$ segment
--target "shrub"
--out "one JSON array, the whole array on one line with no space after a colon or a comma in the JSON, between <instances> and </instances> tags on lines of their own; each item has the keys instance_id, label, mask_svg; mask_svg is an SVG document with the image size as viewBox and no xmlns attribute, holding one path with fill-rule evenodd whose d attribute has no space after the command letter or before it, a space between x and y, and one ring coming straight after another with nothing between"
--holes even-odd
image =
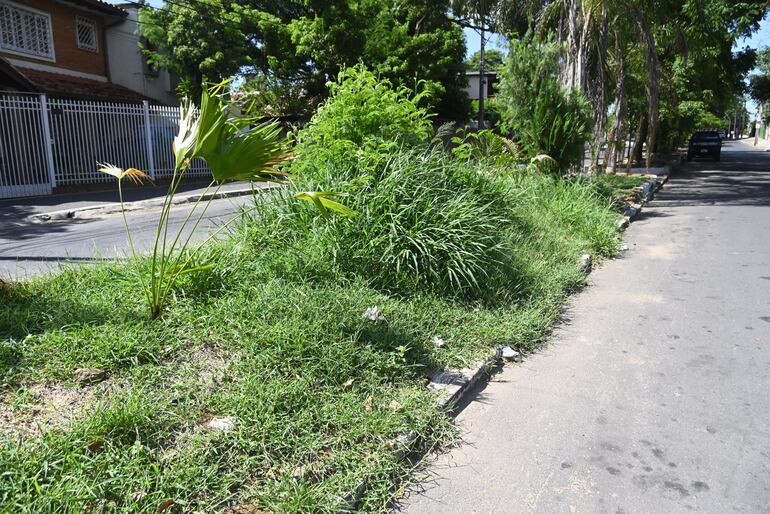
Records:
<instances>
[{"instance_id":1,"label":"shrub","mask_svg":"<svg viewBox=\"0 0 770 514\"><path fill-rule=\"evenodd\" d=\"M503 127L512 131L520 142L525 153L531 158L541 155L548 155L554 161L553 171L564 172L581 161L583 154L584 144L590 134L590 116L587 102L578 91L564 89L556 76L561 49L559 45L530 40L512 41L508 58L503 70L498 99L502 107Z\"/></svg>"},{"instance_id":2,"label":"shrub","mask_svg":"<svg viewBox=\"0 0 770 514\"><path fill-rule=\"evenodd\" d=\"M361 65L340 71L336 82L330 84L330 97L320 108L307 127L298 134L299 146L297 150L301 160L313 146L326 147L346 143L347 148L358 147L377 147L384 144L390 148L394 145L414 146L424 142L431 134L432 126L428 111L419 105L425 94L415 94L405 87L393 88L389 81L380 79Z\"/></svg>"},{"instance_id":3,"label":"shrub","mask_svg":"<svg viewBox=\"0 0 770 514\"><path fill-rule=\"evenodd\" d=\"M513 142L489 130L482 130L477 132L461 132L450 140L453 145L451 151L458 159L471 159L479 161L484 161L501 166L514 166L519 159L519 149Z\"/></svg>"}]
</instances>

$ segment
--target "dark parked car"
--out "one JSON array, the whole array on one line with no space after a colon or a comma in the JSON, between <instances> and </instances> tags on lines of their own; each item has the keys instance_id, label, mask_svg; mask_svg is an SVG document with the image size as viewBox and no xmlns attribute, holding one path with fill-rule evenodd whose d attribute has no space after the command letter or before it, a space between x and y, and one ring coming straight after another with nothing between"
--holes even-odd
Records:
<instances>
[{"instance_id":1,"label":"dark parked car","mask_svg":"<svg viewBox=\"0 0 770 514\"><path fill-rule=\"evenodd\" d=\"M718 131L698 131L693 135L689 141L687 157L689 162L695 157L708 155L713 157L715 161L719 161L721 157L722 139Z\"/></svg>"}]
</instances>

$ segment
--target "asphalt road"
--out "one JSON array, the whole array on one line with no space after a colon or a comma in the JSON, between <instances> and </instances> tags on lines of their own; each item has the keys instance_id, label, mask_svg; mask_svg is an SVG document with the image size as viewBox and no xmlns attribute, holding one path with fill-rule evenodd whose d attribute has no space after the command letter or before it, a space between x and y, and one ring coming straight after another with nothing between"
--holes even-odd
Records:
<instances>
[{"instance_id":1,"label":"asphalt road","mask_svg":"<svg viewBox=\"0 0 770 514\"><path fill-rule=\"evenodd\" d=\"M450 513L759 513L770 512L770 154L741 143L729 143L722 152L722 162L696 161L674 176L627 234L628 251L624 257L607 263L592 274L589 288L574 298L547 348L518 365L507 366L477 393L456 419L464 435L456 448L433 459L425 483L412 491L399 509L409 514Z\"/></svg>"},{"instance_id":2,"label":"asphalt road","mask_svg":"<svg viewBox=\"0 0 770 514\"><path fill-rule=\"evenodd\" d=\"M19 226L7 227L0 234L0 278L19 279L56 270L62 265L85 265L107 259L127 257L129 250L123 222L119 214L44 223L26 223ZM241 206L252 202L252 196L237 197L213 200L204 218L193 236L192 241L201 241L236 214ZM152 247L160 209L155 208L130 212L127 215L137 251L146 252ZM169 232L174 234L192 208L192 203L173 207Z\"/></svg>"}]
</instances>

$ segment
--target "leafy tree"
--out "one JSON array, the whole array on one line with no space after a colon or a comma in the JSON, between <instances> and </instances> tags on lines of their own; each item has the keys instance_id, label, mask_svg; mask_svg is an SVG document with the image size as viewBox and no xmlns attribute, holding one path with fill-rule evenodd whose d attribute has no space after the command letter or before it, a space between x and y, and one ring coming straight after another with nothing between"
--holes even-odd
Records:
<instances>
[{"instance_id":1,"label":"leafy tree","mask_svg":"<svg viewBox=\"0 0 770 514\"><path fill-rule=\"evenodd\" d=\"M397 85L415 86L418 81L424 81L423 87L430 90L439 114L448 118L463 118L467 113L469 103L464 92L466 81L464 74L465 45L462 30L448 18L449 0L287 0L280 2L233 2L226 0L181 0L165 5L161 10L145 9L141 13L143 34L157 50L148 52L154 63L172 69L191 82L203 76L212 80L240 73L271 83L301 88L307 98L321 98L327 94L326 83L343 69L361 62L373 71Z\"/></svg>"},{"instance_id":2,"label":"leafy tree","mask_svg":"<svg viewBox=\"0 0 770 514\"><path fill-rule=\"evenodd\" d=\"M757 101L758 103L763 104L770 101L770 75L764 74L751 76L750 83L750 93L753 99Z\"/></svg>"},{"instance_id":3,"label":"leafy tree","mask_svg":"<svg viewBox=\"0 0 770 514\"><path fill-rule=\"evenodd\" d=\"M531 158L546 155L553 171L562 173L579 163L583 156L584 143L590 131L590 116L586 100L578 90L565 87L558 79L558 64L561 57L561 47L557 43L528 39L511 42L508 60L503 68L499 99L502 106L503 127L509 128L520 142L525 153Z\"/></svg>"},{"instance_id":4,"label":"leafy tree","mask_svg":"<svg viewBox=\"0 0 770 514\"><path fill-rule=\"evenodd\" d=\"M206 79L215 81L234 74L243 66L251 63L251 56L243 44L243 20L239 10L230 9L220 0L195 0L195 4L179 3L168 3L160 10L146 8L139 11L140 30L147 42L144 47L149 63L157 67L172 70L182 79L182 92L197 97L201 94L200 84Z\"/></svg>"}]
</instances>

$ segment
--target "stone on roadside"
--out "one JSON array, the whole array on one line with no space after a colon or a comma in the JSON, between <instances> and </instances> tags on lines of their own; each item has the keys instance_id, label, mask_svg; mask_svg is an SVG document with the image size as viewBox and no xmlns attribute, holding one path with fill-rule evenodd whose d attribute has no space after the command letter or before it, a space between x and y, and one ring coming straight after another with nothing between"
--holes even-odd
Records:
<instances>
[{"instance_id":1,"label":"stone on roadside","mask_svg":"<svg viewBox=\"0 0 770 514\"><path fill-rule=\"evenodd\" d=\"M590 274L592 271L592 256L588 254L581 255L581 263L580 268L582 273L586 275Z\"/></svg>"},{"instance_id":2,"label":"stone on roadside","mask_svg":"<svg viewBox=\"0 0 770 514\"><path fill-rule=\"evenodd\" d=\"M384 316L380 310L377 306L374 306L367 308L362 317L370 321L377 322L385 322L386 320Z\"/></svg>"},{"instance_id":3,"label":"stone on roadside","mask_svg":"<svg viewBox=\"0 0 770 514\"><path fill-rule=\"evenodd\" d=\"M521 354L510 347L506 346L502 348L501 353L502 358L511 361L516 361L520 360Z\"/></svg>"},{"instance_id":4,"label":"stone on roadside","mask_svg":"<svg viewBox=\"0 0 770 514\"><path fill-rule=\"evenodd\" d=\"M73 375L73 379L80 385L88 385L98 383L104 381L107 377L107 371L97 368L78 368Z\"/></svg>"}]
</instances>

